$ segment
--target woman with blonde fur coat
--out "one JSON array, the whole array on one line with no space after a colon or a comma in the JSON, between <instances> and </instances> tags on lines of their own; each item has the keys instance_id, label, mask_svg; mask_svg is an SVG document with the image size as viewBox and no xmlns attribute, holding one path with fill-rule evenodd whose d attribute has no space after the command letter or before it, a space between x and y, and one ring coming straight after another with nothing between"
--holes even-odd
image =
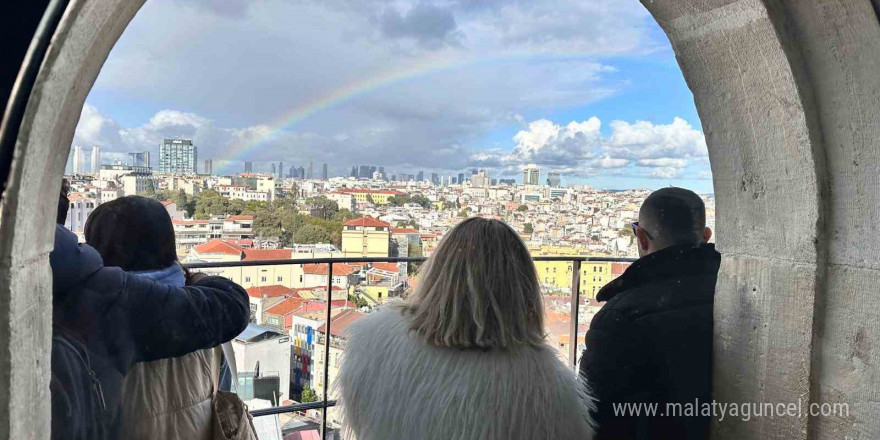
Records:
<instances>
[{"instance_id":1,"label":"woman with blonde fur coat","mask_svg":"<svg viewBox=\"0 0 880 440\"><path fill-rule=\"evenodd\" d=\"M406 303L390 304L349 326L346 350L336 383L345 434L361 440L417 439L428 440L591 439L593 432L588 414L590 398L544 338L543 309L537 276L531 257L517 233L501 221L471 217L451 230L424 266L416 294Z\"/></svg>"}]
</instances>

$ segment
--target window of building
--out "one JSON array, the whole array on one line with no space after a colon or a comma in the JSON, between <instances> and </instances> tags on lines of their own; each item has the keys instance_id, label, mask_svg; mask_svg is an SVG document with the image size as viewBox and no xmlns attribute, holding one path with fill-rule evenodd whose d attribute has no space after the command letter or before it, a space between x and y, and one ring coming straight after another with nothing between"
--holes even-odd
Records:
<instances>
[{"instance_id":1,"label":"window of building","mask_svg":"<svg viewBox=\"0 0 880 440\"><path fill-rule=\"evenodd\" d=\"M279 276L278 275L277 280L278 282L282 282L283 281L283 277Z\"/></svg>"},{"instance_id":2,"label":"window of building","mask_svg":"<svg viewBox=\"0 0 880 440\"><path fill-rule=\"evenodd\" d=\"M262 278L261 276L261 281L264 282L268 281L267 280L267 277L263 276Z\"/></svg>"},{"instance_id":3,"label":"window of building","mask_svg":"<svg viewBox=\"0 0 880 440\"><path fill-rule=\"evenodd\" d=\"M245 277L245 282L250 282L251 280L251 278L249 277Z\"/></svg>"}]
</instances>

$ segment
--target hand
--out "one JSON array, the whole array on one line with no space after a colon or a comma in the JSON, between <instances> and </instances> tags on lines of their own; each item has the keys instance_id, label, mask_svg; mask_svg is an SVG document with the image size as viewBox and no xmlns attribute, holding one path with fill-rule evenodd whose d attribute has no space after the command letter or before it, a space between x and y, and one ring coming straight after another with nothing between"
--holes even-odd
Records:
<instances>
[{"instance_id":1,"label":"hand","mask_svg":"<svg viewBox=\"0 0 880 440\"><path fill-rule=\"evenodd\" d=\"M186 284L188 285L192 285L197 283L207 276L203 273L190 273L188 277L187 278Z\"/></svg>"}]
</instances>

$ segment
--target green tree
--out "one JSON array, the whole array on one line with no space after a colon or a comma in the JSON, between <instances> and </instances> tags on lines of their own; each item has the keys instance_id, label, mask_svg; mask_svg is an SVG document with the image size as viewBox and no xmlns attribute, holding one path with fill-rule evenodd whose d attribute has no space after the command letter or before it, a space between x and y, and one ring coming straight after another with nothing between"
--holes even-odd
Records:
<instances>
[{"instance_id":1,"label":"green tree","mask_svg":"<svg viewBox=\"0 0 880 440\"><path fill-rule=\"evenodd\" d=\"M520 212L525 212L529 210L528 206L526 205L520 205L517 207L517 211Z\"/></svg>"},{"instance_id":2,"label":"green tree","mask_svg":"<svg viewBox=\"0 0 880 440\"><path fill-rule=\"evenodd\" d=\"M229 214L231 201L213 190L208 190L201 193L195 201L192 215L197 219L207 219L214 215L225 215Z\"/></svg>"},{"instance_id":3,"label":"green tree","mask_svg":"<svg viewBox=\"0 0 880 440\"><path fill-rule=\"evenodd\" d=\"M349 209L342 208L333 216L332 221L339 222L343 223L356 217L354 215Z\"/></svg>"},{"instance_id":4,"label":"green tree","mask_svg":"<svg viewBox=\"0 0 880 440\"><path fill-rule=\"evenodd\" d=\"M317 217L328 220L334 217L339 210L338 203L323 196L317 196L307 199L307 203L312 206L313 210Z\"/></svg>"},{"instance_id":5,"label":"green tree","mask_svg":"<svg viewBox=\"0 0 880 440\"><path fill-rule=\"evenodd\" d=\"M423 208L428 209L432 207L432 201L422 194L414 194L410 199L410 203L415 203L419 205Z\"/></svg>"},{"instance_id":6,"label":"green tree","mask_svg":"<svg viewBox=\"0 0 880 440\"><path fill-rule=\"evenodd\" d=\"M145 189L142 194L145 197L156 198L157 194L154 181L152 179L148 179L146 185L145 184Z\"/></svg>"},{"instance_id":7,"label":"green tree","mask_svg":"<svg viewBox=\"0 0 880 440\"><path fill-rule=\"evenodd\" d=\"M297 230L294 234L294 243L305 244L326 243L330 241L330 232L326 229L320 226L314 225L305 225Z\"/></svg>"},{"instance_id":8,"label":"green tree","mask_svg":"<svg viewBox=\"0 0 880 440\"><path fill-rule=\"evenodd\" d=\"M317 393L308 386L303 389L301 394L300 403L308 403L315 402L319 400Z\"/></svg>"},{"instance_id":9,"label":"green tree","mask_svg":"<svg viewBox=\"0 0 880 440\"><path fill-rule=\"evenodd\" d=\"M468 218L469 216L469 207L468 209L467 207L460 210L458 215L462 218Z\"/></svg>"},{"instance_id":10,"label":"green tree","mask_svg":"<svg viewBox=\"0 0 880 440\"><path fill-rule=\"evenodd\" d=\"M620 229L619 228L618 235L621 237L634 237L634 233L631 227L625 227Z\"/></svg>"},{"instance_id":11,"label":"green tree","mask_svg":"<svg viewBox=\"0 0 880 440\"><path fill-rule=\"evenodd\" d=\"M530 223L525 223L524 226L524 233L528 234L533 233L533 225Z\"/></svg>"}]
</instances>

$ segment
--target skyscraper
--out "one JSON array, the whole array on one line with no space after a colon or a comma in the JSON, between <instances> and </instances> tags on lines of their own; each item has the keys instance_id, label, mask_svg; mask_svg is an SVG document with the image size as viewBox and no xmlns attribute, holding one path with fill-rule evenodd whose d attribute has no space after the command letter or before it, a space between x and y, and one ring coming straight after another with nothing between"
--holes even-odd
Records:
<instances>
[{"instance_id":1,"label":"skyscraper","mask_svg":"<svg viewBox=\"0 0 880 440\"><path fill-rule=\"evenodd\" d=\"M253 163L251 162L245 162L244 165L244 172L247 173L252 173L253 169Z\"/></svg>"},{"instance_id":2,"label":"skyscraper","mask_svg":"<svg viewBox=\"0 0 880 440\"><path fill-rule=\"evenodd\" d=\"M365 165L360 165L358 168L357 178L364 179L368 179L372 177L372 171L371 171L369 166Z\"/></svg>"},{"instance_id":3,"label":"skyscraper","mask_svg":"<svg viewBox=\"0 0 880 440\"><path fill-rule=\"evenodd\" d=\"M432 173L431 176L431 182L435 185L440 185L440 179L438 174L436 173Z\"/></svg>"},{"instance_id":4,"label":"skyscraper","mask_svg":"<svg viewBox=\"0 0 880 440\"><path fill-rule=\"evenodd\" d=\"M271 165L271 173L274 177L276 174L276 165L277 164L273 163Z\"/></svg>"},{"instance_id":5,"label":"skyscraper","mask_svg":"<svg viewBox=\"0 0 880 440\"><path fill-rule=\"evenodd\" d=\"M528 185L539 185L539 168L535 165L529 165L523 169L523 184Z\"/></svg>"},{"instance_id":6,"label":"skyscraper","mask_svg":"<svg viewBox=\"0 0 880 440\"><path fill-rule=\"evenodd\" d=\"M485 170L480 170L479 172L471 176L471 186L479 188L484 188L489 186L490 180L489 176L487 175Z\"/></svg>"},{"instance_id":7,"label":"skyscraper","mask_svg":"<svg viewBox=\"0 0 880 440\"><path fill-rule=\"evenodd\" d=\"M326 163L324 163L322 167L322 180L326 181L329 177L328 170L328 164Z\"/></svg>"},{"instance_id":8,"label":"skyscraper","mask_svg":"<svg viewBox=\"0 0 880 440\"><path fill-rule=\"evenodd\" d=\"M297 173L296 167L293 165L289 168L288 177L293 178L298 178Z\"/></svg>"},{"instance_id":9,"label":"skyscraper","mask_svg":"<svg viewBox=\"0 0 880 440\"><path fill-rule=\"evenodd\" d=\"M74 149L72 168L72 173L76 175L77 174L82 174L85 172L84 167L84 156L82 146L75 146Z\"/></svg>"},{"instance_id":10,"label":"skyscraper","mask_svg":"<svg viewBox=\"0 0 880 440\"><path fill-rule=\"evenodd\" d=\"M197 147L193 145L192 140L188 139L178 139L165 139L159 148L159 159L158 168L160 174L197 174Z\"/></svg>"},{"instance_id":11,"label":"skyscraper","mask_svg":"<svg viewBox=\"0 0 880 440\"><path fill-rule=\"evenodd\" d=\"M97 173L100 171L101 161L100 155L101 155L100 151L100 147L94 146L91 152L91 173Z\"/></svg>"},{"instance_id":12,"label":"skyscraper","mask_svg":"<svg viewBox=\"0 0 880 440\"><path fill-rule=\"evenodd\" d=\"M276 177L278 179L282 179L283 177L283 169L284 171L283 161L279 161Z\"/></svg>"},{"instance_id":13,"label":"skyscraper","mask_svg":"<svg viewBox=\"0 0 880 440\"><path fill-rule=\"evenodd\" d=\"M298 177L301 179L305 179L306 173L306 171L304 167L300 166L298 169Z\"/></svg>"},{"instance_id":14,"label":"skyscraper","mask_svg":"<svg viewBox=\"0 0 880 440\"><path fill-rule=\"evenodd\" d=\"M307 178L310 179L314 179L313 165L313 161L310 161L309 163L308 174Z\"/></svg>"},{"instance_id":15,"label":"skyscraper","mask_svg":"<svg viewBox=\"0 0 880 440\"><path fill-rule=\"evenodd\" d=\"M553 187L559 187L561 183L560 174L557 172L550 172L548 175L547 181L547 185Z\"/></svg>"},{"instance_id":16,"label":"skyscraper","mask_svg":"<svg viewBox=\"0 0 880 440\"><path fill-rule=\"evenodd\" d=\"M418 171L416 179L417 182L421 182L424 181L424 171Z\"/></svg>"},{"instance_id":17,"label":"skyscraper","mask_svg":"<svg viewBox=\"0 0 880 440\"><path fill-rule=\"evenodd\" d=\"M384 166L380 166L379 169L380 175L381 173L381 178L382 180L386 180L387 178L387 176L385 172Z\"/></svg>"},{"instance_id":18,"label":"skyscraper","mask_svg":"<svg viewBox=\"0 0 880 440\"><path fill-rule=\"evenodd\" d=\"M356 178L358 178L358 167L353 165L351 173L351 177Z\"/></svg>"},{"instance_id":19,"label":"skyscraper","mask_svg":"<svg viewBox=\"0 0 880 440\"><path fill-rule=\"evenodd\" d=\"M212 175L212 159L205 159L204 164L204 168L203 170L204 174L208 175Z\"/></svg>"},{"instance_id":20,"label":"skyscraper","mask_svg":"<svg viewBox=\"0 0 880 440\"><path fill-rule=\"evenodd\" d=\"M460 173L458 174L457 183L460 185L464 183L465 177L464 173Z\"/></svg>"}]
</instances>

